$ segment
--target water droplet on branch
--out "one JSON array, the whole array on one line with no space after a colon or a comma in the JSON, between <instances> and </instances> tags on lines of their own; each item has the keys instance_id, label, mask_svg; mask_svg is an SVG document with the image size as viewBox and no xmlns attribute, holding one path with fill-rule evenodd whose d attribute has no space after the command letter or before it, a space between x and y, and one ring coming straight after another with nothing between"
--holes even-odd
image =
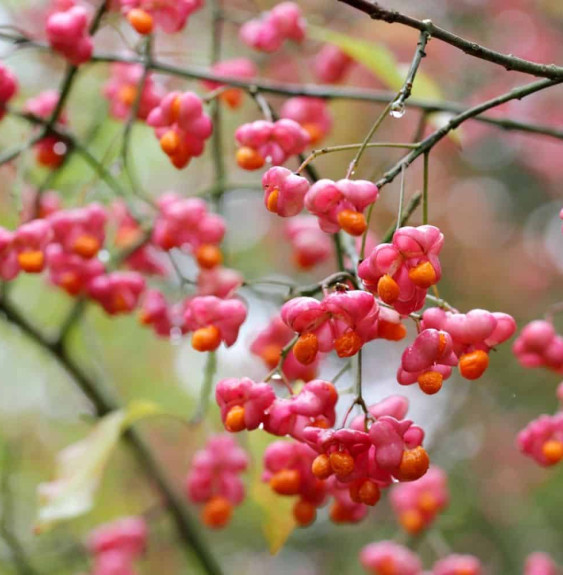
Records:
<instances>
[{"instance_id":1,"label":"water droplet on branch","mask_svg":"<svg viewBox=\"0 0 563 575\"><path fill-rule=\"evenodd\" d=\"M392 105L389 113L391 117L396 118L401 118L405 115L406 111L405 105L401 102L397 102Z\"/></svg>"}]
</instances>

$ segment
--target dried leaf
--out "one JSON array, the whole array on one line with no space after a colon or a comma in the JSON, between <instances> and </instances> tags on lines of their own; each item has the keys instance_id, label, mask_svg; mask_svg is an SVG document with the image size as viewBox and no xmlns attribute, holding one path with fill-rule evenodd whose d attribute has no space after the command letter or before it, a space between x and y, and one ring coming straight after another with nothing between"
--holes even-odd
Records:
<instances>
[{"instance_id":1,"label":"dried leaf","mask_svg":"<svg viewBox=\"0 0 563 575\"><path fill-rule=\"evenodd\" d=\"M118 443L120 436L131 425L140 419L163 412L158 406L146 401L137 401L130 404L127 408L110 413L99 420L86 438L67 447L58 454L55 480L40 484L37 489L39 502L38 516L35 527L35 532L43 532L58 522L76 517L89 511L93 507L95 495L107 463Z\"/></svg>"}]
</instances>

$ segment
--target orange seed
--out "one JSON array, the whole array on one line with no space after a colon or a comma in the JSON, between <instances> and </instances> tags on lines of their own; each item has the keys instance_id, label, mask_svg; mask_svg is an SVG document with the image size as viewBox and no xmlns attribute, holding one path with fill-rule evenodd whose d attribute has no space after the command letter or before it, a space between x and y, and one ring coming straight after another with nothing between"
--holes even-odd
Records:
<instances>
[{"instance_id":1,"label":"orange seed","mask_svg":"<svg viewBox=\"0 0 563 575\"><path fill-rule=\"evenodd\" d=\"M349 475L353 472L354 468L354 459L349 453L336 451L336 452L331 453L329 457L330 461L330 465L334 473L339 477L345 477Z\"/></svg>"},{"instance_id":2,"label":"orange seed","mask_svg":"<svg viewBox=\"0 0 563 575\"><path fill-rule=\"evenodd\" d=\"M399 286L395 280L389 275L385 273L379 280L377 286L377 291L378 295L382 301L388 304L392 304L398 299L400 294L400 290Z\"/></svg>"},{"instance_id":3,"label":"orange seed","mask_svg":"<svg viewBox=\"0 0 563 575\"><path fill-rule=\"evenodd\" d=\"M225 427L228 431L233 432L239 432L246 429L245 418L245 411L243 406L238 405L232 407L228 412L225 419Z\"/></svg>"},{"instance_id":4,"label":"orange seed","mask_svg":"<svg viewBox=\"0 0 563 575\"><path fill-rule=\"evenodd\" d=\"M354 331L348 331L334 341L334 347L339 357L350 357L356 354L361 348L363 343L359 335Z\"/></svg>"},{"instance_id":5,"label":"orange seed","mask_svg":"<svg viewBox=\"0 0 563 575\"><path fill-rule=\"evenodd\" d=\"M300 498L295 504L293 508L293 515L295 519L299 526L305 527L313 523L316 517L316 510L315 506L311 503Z\"/></svg>"},{"instance_id":6,"label":"orange seed","mask_svg":"<svg viewBox=\"0 0 563 575\"><path fill-rule=\"evenodd\" d=\"M269 194L267 199L266 206L268 210L269 211L273 213L277 213L278 208L279 190L278 188L274 188Z\"/></svg>"},{"instance_id":7,"label":"orange seed","mask_svg":"<svg viewBox=\"0 0 563 575\"><path fill-rule=\"evenodd\" d=\"M141 9L132 9L127 13L127 18L132 27L141 35L147 35L151 33L153 29L154 22L152 16L147 12Z\"/></svg>"},{"instance_id":8,"label":"orange seed","mask_svg":"<svg viewBox=\"0 0 563 575\"><path fill-rule=\"evenodd\" d=\"M552 439L545 442L542 447L542 453L551 465L557 463L563 459L563 442L555 439Z\"/></svg>"},{"instance_id":9,"label":"orange seed","mask_svg":"<svg viewBox=\"0 0 563 575\"><path fill-rule=\"evenodd\" d=\"M483 375L489 364L489 356L484 350L475 350L465 354L463 354L460 358L458 367L461 375L465 378L471 380L477 379Z\"/></svg>"},{"instance_id":10,"label":"orange seed","mask_svg":"<svg viewBox=\"0 0 563 575\"><path fill-rule=\"evenodd\" d=\"M401 481L413 481L418 479L424 475L427 471L430 463L429 457L426 451L423 447L419 446L413 449L404 451L402 457L398 472L395 476Z\"/></svg>"},{"instance_id":11,"label":"orange seed","mask_svg":"<svg viewBox=\"0 0 563 575\"><path fill-rule=\"evenodd\" d=\"M325 454L319 454L314 460L312 464L312 471L313 475L319 479L327 479L333 472L331 465L329 456Z\"/></svg>"},{"instance_id":12,"label":"orange seed","mask_svg":"<svg viewBox=\"0 0 563 575\"><path fill-rule=\"evenodd\" d=\"M83 234L77 238L74 242L72 247L74 252L82 257L86 259L90 259L96 255L101 247L100 242L96 237L90 234Z\"/></svg>"},{"instance_id":13,"label":"orange seed","mask_svg":"<svg viewBox=\"0 0 563 575\"><path fill-rule=\"evenodd\" d=\"M265 160L257 151L252 148L248 147L242 147L237 150L236 156L236 160L238 165L242 168L246 170L256 170L261 168L264 164Z\"/></svg>"},{"instance_id":14,"label":"orange seed","mask_svg":"<svg viewBox=\"0 0 563 575\"><path fill-rule=\"evenodd\" d=\"M353 236L361 236L365 231L367 226L364 215L362 213L351 210L343 210L338 214L337 219L339 225L344 231Z\"/></svg>"},{"instance_id":15,"label":"orange seed","mask_svg":"<svg viewBox=\"0 0 563 575\"><path fill-rule=\"evenodd\" d=\"M198 351L204 352L207 351L213 351L218 348L221 342L221 335L219 330L214 324L206 327L198 329L192 334L192 347Z\"/></svg>"},{"instance_id":16,"label":"orange seed","mask_svg":"<svg viewBox=\"0 0 563 575\"><path fill-rule=\"evenodd\" d=\"M417 380L420 388L423 392L429 395L432 395L438 392L442 388L443 377L441 373L434 371L427 371L418 376Z\"/></svg>"},{"instance_id":17,"label":"orange seed","mask_svg":"<svg viewBox=\"0 0 563 575\"><path fill-rule=\"evenodd\" d=\"M421 288L426 289L435 284L437 280L436 272L429 261L418 264L416 267L410 269L408 273L409 279L417 286Z\"/></svg>"},{"instance_id":18,"label":"orange seed","mask_svg":"<svg viewBox=\"0 0 563 575\"><path fill-rule=\"evenodd\" d=\"M293 348L293 353L298 362L304 365L310 365L315 359L318 352L318 340L316 335L312 333L307 333L301 335L297 340Z\"/></svg>"},{"instance_id":19,"label":"orange seed","mask_svg":"<svg viewBox=\"0 0 563 575\"><path fill-rule=\"evenodd\" d=\"M180 138L178 134L173 130L169 130L160 138L160 142L161 148L165 154L172 157L177 153L180 146Z\"/></svg>"},{"instance_id":20,"label":"orange seed","mask_svg":"<svg viewBox=\"0 0 563 575\"><path fill-rule=\"evenodd\" d=\"M196 260L199 267L203 269L212 269L222 263L223 258L220 248L212 244L201 244L196 251Z\"/></svg>"},{"instance_id":21,"label":"orange seed","mask_svg":"<svg viewBox=\"0 0 563 575\"><path fill-rule=\"evenodd\" d=\"M45 258L43 252L39 250L30 250L28 251L24 251L18 254L18 262L21 269L28 273L39 273L44 269Z\"/></svg>"},{"instance_id":22,"label":"orange seed","mask_svg":"<svg viewBox=\"0 0 563 575\"><path fill-rule=\"evenodd\" d=\"M378 324L378 331L379 337L392 341L399 341L406 337L407 331L405 327L402 323L394 323L379 319Z\"/></svg>"},{"instance_id":23,"label":"orange seed","mask_svg":"<svg viewBox=\"0 0 563 575\"><path fill-rule=\"evenodd\" d=\"M402 527L410 534L416 534L420 532L424 526L424 521L421 513L413 509L412 510L408 510L400 514L399 521Z\"/></svg>"},{"instance_id":24,"label":"orange seed","mask_svg":"<svg viewBox=\"0 0 563 575\"><path fill-rule=\"evenodd\" d=\"M226 498L219 496L214 496L205 505L201 514L201 520L207 527L215 529L224 527L230 520L232 516L233 506Z\"/></svg>"},{"instance_id":25,"label":"orange seed","mask_svg":"<svg viewBox=\"0 0 563 575\"><path fill-rule=\"evenodd\" d=\"M282 469L272 476L269 483L272 490L281 495L295 495L299 492L301 481L301 479L299 471L294 469Z\"/></svg>"}]
</instances>

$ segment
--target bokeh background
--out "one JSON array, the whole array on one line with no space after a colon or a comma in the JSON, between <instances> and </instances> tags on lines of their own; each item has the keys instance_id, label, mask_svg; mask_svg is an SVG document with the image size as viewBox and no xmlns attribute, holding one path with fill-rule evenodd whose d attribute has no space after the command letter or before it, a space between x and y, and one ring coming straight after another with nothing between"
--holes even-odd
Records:
<instances>
[{"instance_id":1,"label":"bokeh background","mask_svg":"<svg viewBox=\"0 0 563 575\"><path fill-rule=\"evenodd\" d=\"M514 435L532 418L558 409L555 390L561 376L542 370L521 369L507 344L492 354L491 367L479 381L471 383L452 376L438 396L425 396L416 389L400 389L394 378L403 345L377 341L366 346L364 374L367 397L374 401L397 391L411 397L413 419L428 430L431 459L449 472L452 503L429 534L412 543L429 566L446 545L456 552L476 554L486 563L490 574L511 575L521 572L525 556L534 550L548 551L563 565L563 467L543 469L517 452ZM463 312L476 307L513 314L520 327L562 299L563 237L558 213L562 206L563 142L545 137L524 135L468 121L459 132L459 139L443 141L432 153L430 167L430 223L440 226L446 237L440 295ZM92 512L65 523L40 536L33 536L37 485L52 478L57 451L86 435L92 424L92 408L56 362L0 317L0 448L5 454L2 465L2 514L40 574L66 575L87 572L87 558L80 544L92 527L123 515L151 513L151 542L145 559L139 563L140 573L199 573L195 559L189 563L165 513L154 513L156 496L125 445L112 456ZM139 326L134 316L112 320L92 304L72 334L72 351L92 374L116 389L124 401L145 398L186 419L197 407L205 360L183 340L163 341ZM226 530L204 534L229 575L248 573L350 575L361 573L357 555L363 544L392 536L404 540L385 498L360 525L333 525L325 509L312 527L295 531L279 554L271 557L263 534L264 522L277 520L249 495ZM496 49L539 62L563 62L563 6L559 0L469 0L388 2L384 4L439 24ZM255 104L248 96L241 110L223 113L223 147L230 180L238 185L223 200L229 230L225 245L227 262L252 280L264 276L309 284L334 270L332 262L308 274L295 271L280 219L263 210L258 174L244 172L234 163L234 129L260 116ZM444 99L470 105L531 80L469 57L432 39L421 69L434 80ZM85 66L68 102L69 126L111 170L118 154L123 125L108 117L108 104L100 95L109 67L101 64ZM195 196L212 186L213 166L209 151L183 171L175 171L161 152L151 130L139 124L134 129L131 151L135 173L144 190L155 197L168 190ZM386 47L407 67L418 39L415 31L374 21L332 0L300 2L311 23ZM221 429L217 411L212 405L204 424L189 428L165 416L142 423L168 472L182 485L191 457L210 433ZM242 289L251 311L235 347L219 351L218 377L246 375L260 379L266 370L247 350L251 339L277 309L278 288ZM257 57L238 41L235 24L226 22L222 57L251 56L260 67L260 77L284 81L312 83L311 60L321 44L313 39L300 48L289 45L276 55ZM15 50L7 43L0 43L3 60L17 73L21 86L16 106L45 89L57 88L65 68L60 58L32 49ZM20 276L9 291L15 302L47 333L54 333L74 302L38 277ZM183 34L157 37L155 55L177 65L208 66L210 59L210 12L207 8L194 15ZM15 227L22 197L47 177L29 152L0 170L0 224ZM113 199L111 192L79 157L73 157L51 181L68 206ZM335 124L326 144L359 142L382 109L380 104L334 101L329 104ZM563 87L557 87L496 111L499 116L563 127ZM0 0L0 23L13 23L41 39L45 3L38 0ZM125 53L138 39L115 15L96 38L96 49ZM409 107L401 119L388 118L377 135L381 141L409 141L419 125L420 112ZM385 188L374 210L373 231L381 237L397 214L398 182ZM400 157L400 151L367 151L357 177L378 177ZM3 150L27 138L29 126L8 117L0 127L0 145ZM316 164L322 177L342 178L351 156L345 153L319 158ZM359 63L347 77L345 85L379 89L389 86ZM408 197L422 188L421 162L417 162L406 173L405 191ZM205 91L198 82L156 76L167 87ZM224 4L240 18L257 10L256 4L241 0ZM0 537L0 573L14 573L9 551ZM340 369L335 359L324 365L322 375L328 377ZM247 476L249 485L261 466L258 459ZM181 263L187 276L194 271L188 256ZM338 382L342 389L352 383L349 373ZM239 443L253 449L251 439L243 434ZM275 110L284 100L267 96ZM556 318L556 325L563 331L563 318ZM421 223L419 212L410 221Z\"/></svg>"}]
</instances>

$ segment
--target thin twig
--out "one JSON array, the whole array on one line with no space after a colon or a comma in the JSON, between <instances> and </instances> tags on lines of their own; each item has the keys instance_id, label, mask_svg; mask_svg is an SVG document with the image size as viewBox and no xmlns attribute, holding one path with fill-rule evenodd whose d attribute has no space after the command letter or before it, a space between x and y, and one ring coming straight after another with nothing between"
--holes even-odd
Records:
<instances>
[{"instance_id":1,"label":"thin twig","mask_svg":"<svg viewBox=\"0 0 563 575\"><path fill-rule=\"evenodd\" d=\"M211 144L212 152L214 179L214 191L211 196L214 205L217 212L221 213L224 191L224 186L226 179L226 172L223 149L222 124L222 112L220 99L216 98L211 103L211 115L213 123L213 131ZM211 4L212 16L211 53L210 64L213 65L221 59L223 22L220 0L212 0Z\"/></svg>"},{"instance_id":2,"label":"thin twig","mask_svg":"<svg viewBox=\"0 0 563 575\"><path fill-rule=\"evenodd\" d=\"M394 234L397 229L405 225L411 216L420 204L422 197L422 195L419 191L412 196L410 201L406 208L402 213L400 221L395 222L390 226L385 234L382 239L382 243L387 243L391 241Z\"/></svg>"},{"instance_id":3,"label":"thin twig","mask_svg":"<svg viewBox=\"0 0 563 575\"><path fill-rule=\"evenodd\" d=\"M428 224L428 196L429 174L429 151L424 152L423 173L423 182L422 205L422 221L423 225Z\"/></svg>"},{"instance_id":4,"label":"thin twig","mask_svg":"<svg viewBox=\"0 0 563 575\"><path fill-rule=\"evenodd\" d=\"M344 365L333 377L328 380L334 384L335 383L348 371L352 368L352 364L351 360L348 360Z\"/></svg>"},{"instance_id":5,"label":"thin twig","mask_svg":"<svg viewBox=\"0 0 563 575\"><path fill-rule=\"evenodd\" d=\"M57 339L53 344L56 348L62 346L66 339L72 328L81 317L86 309L87 305L87 300L83 298L80 298L74 302L69 313L62 323Z\"/></svg>"},{"instance_id":6,"label":"thin twig","mask_svg":"<svg viewBox=\"0 0 563 575\"><path fill-rule=\"evenodd\" d=\"M402 111L406 101L411 95L414 82L417 72L423 57L426 57L425 49L430 36L431 35L425 30L421 32L417 46L417 48L403 86L399 92L397 97L392 104L392 110Z\"/></svg>"},{"instance_id":7,"label":"thin twig","mask_svg":"<svg viewBox=\"0 0 563 575\"><path fill-rule=\"evenodd\" d=\"M346 178L350 178L354 173L361 158L367 147L377 130L386 118L393 106L393 102L390 102L376 119L369 131L352 161L347 171Z\"/></svg>"},{"instance_id":8,"label":"thin twig","mask_svg":"<svg viewBox=\"0 0 563 575\"><path fill-rule=\"evenodd\" d=\"M356 277L348 271L342 271L330 275L319 282L290 291L290 297L301 296L313 296L334 285L341 283L351 282L357 290L358 286Z\"/></svg>"},{"instance_id":9,"label":"thin twig","mask_svg":"<svg viewBox=\"0 0 563 575\"><path fill-rule=\"evenodd\" d=\"M358 143L356 144L350 144L330 146L313 150L311 152L298 168L295 173L299 174L313 161L317 158L323 155L336 152L347 151L354 150L360 148L365 144L361 143ZM382 142L378 142L376 143L368 143L365 147L367 148L416 149L417 145L416 143L404 143Z\"/></svg>"},{"instance_id":10,"label":"thin twig","mask_svg":"<svg viewBox=\"0 0 563 575\"><path fill-rule=\"evenodd\" d=\"M397 217L396 230L398 230L401 225L403 218L403 206L404 198L405 176L405 168L403 167L401 174L400 188L399 203L398 213Z\"/></svg>"}]
</instances>

